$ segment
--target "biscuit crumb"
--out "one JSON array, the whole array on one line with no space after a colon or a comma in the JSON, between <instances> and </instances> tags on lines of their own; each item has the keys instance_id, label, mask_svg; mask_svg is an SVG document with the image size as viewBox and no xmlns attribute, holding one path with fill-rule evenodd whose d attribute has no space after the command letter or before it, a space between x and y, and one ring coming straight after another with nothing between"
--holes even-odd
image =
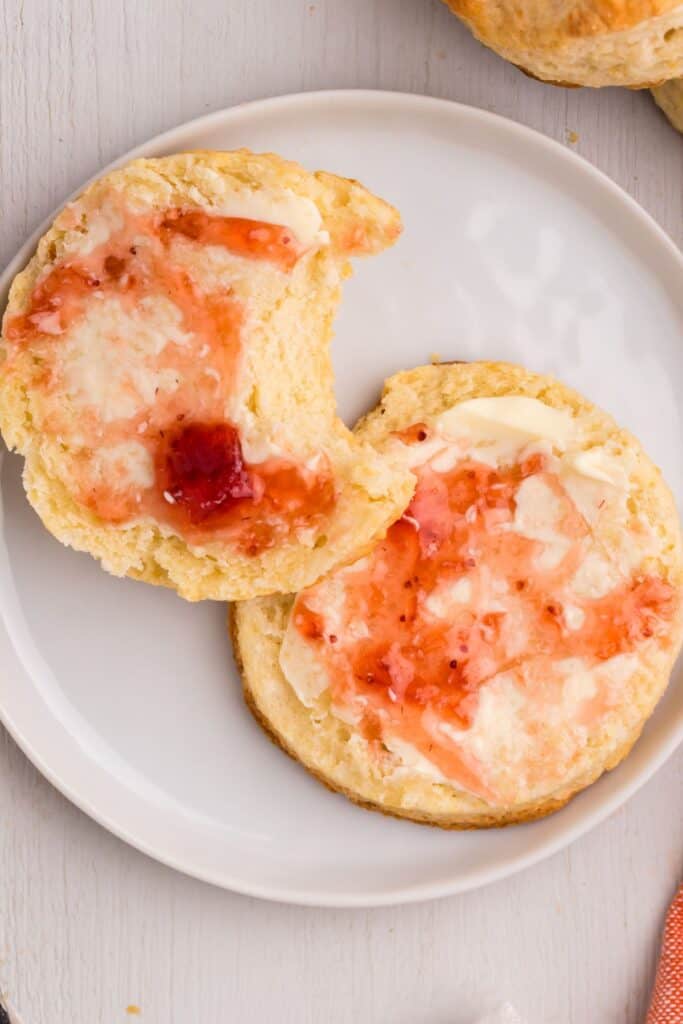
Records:
<instances>
[{"instance_id":1,"label":"biscuit crumb","mask_svg":"<svg viewBox=\"0 0 683 1024\"><path fill-rule=\"evenodd\" d=\"M137 1016L141 1015L141 1011L140 1007L134 1004L131 1004L127 1006L125 1011L127 1015Z\"/></svg>"},{"instance_id":2,"label":"biscuit crumb","mask_svg":"<svg viewBox=\"0 0 683 1024\"><path fill-rule=\"evenodd\" d=\"M575 131L567 129L566 132L566 138L567 142L573 145L579 142L579 134Z\"/></svg>"}]
</instances>

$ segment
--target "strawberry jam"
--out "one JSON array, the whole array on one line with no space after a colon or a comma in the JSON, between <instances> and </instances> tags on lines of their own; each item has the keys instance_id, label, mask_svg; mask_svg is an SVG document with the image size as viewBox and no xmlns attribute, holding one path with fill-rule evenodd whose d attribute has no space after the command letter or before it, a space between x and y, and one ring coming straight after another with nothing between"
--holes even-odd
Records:
<instances>
[{"instance_id":1,"label":"strawberry jam","mask_svg":"<svg viewBox=\"0 0 683 1024\"><path fill-rule=\"evenodd\" d=\"M6 323L4 332L6 340L13 343L28 341L36 334L51 335L60 335L80 313L87 296L100 286L101 282L96 275L90 273L84 268L70 264L63 264L53 268L50 272L34 290L28 309L24 314L12 316Z\"/></svg>"},{"instance_id":2,"label":"strawberry jam","mask_svg":"<svg viewBox=\"0 0 683 1024\"><path fill-rule=\"evenodd\" d=\"M175 233L200 244L224 247L236 255L254 259L265 259L285 270L291 270L305 250L298 242L290 230L282 226L241 218L210 215L200 211L187 211L175 210L165 216L161 223L162 237L170 238Z\"/></svg>"},{"instance_id":3,"label":"strawberry jam","mask_svg":"<svg viewBox=\"0 0 683 1024\"><path fill-rule=\"evenodd\" d=\"M593 542L590 529L542 454L498 469L464 458L449 470L438 472L428 461L415 469L419 481L410 506L368 557L298 595L292 622L300 637L315 649L329 677L333 705L354 717L363 736L382 753L378 737L406 741L448 778L488 800L496 797L473 747L451 741L448 728L463 736L475 725L482 689L503 678L512 681L521 702L538 706L561 699L564 677L558 676L558 665L580 663L582 670L599 670L610 659L630 654L650 638L666 648L668 627L677 612L679 597L669 583L654 577L624 578L599 596L589 597L574 589L574 578ZM549 568L543 557L546 542L524 534L516 519L520 489L531 481L553 512L552 537L560 553ZM577 715L604 713L610 706L609 685L597 682L598 691ZM421 444L426 428L422 424L401 434L406 444ZM328 627L321 609L334 606L334 624ZM537 746L540 725L528 725Z\"/></svg>"},{"instance_id":4,"label":"strawberry jam","mask_svg":"<svg viewBox=\"0 0 683 1024\"><path fill-rule=\"evenodd\" d=\"M243 460L241 445L237 431L231 424L191 424L166 439L166 443L161 450L162 464L157 471L157 477L165 484L164 491L177 504L184 508L193 524L201 523L215 513L227 510L237 501L254 498L254 489Z\"/></svg>"},{"instance_id":5,"label":"strawberry jam","mask_svg":"<svg viewBox=\"0 0 683 1024\"><path fill-rule=\"evenodd\" d=\"M178 300L188 285L187 275L179 276L169 261L169 247L176 236L200 245L219 246L238 256L272 263L289 272L306 250L289 229L282 226L240 218L213 216L200 211L186 211L175 209L160 215L130 215L124 227L85 258L74 258L54 266L35 288L26 311L7 320L4 327L5 338L12 343L29 342L37 335L58 335L66 331L83 312L86 304L95 291L99 297L108 292L128 293L135 302L145 295L161 293ZM146 242L144 249L135 244L136 237L144 237Z\"/></svg>"},{"instance_id":6,"label":"strawberry jam","mask_svg":"<svg viewBox=\"0 0 683 1024\"><path fill-rule=\"evenodd\" d=\"M155 492L143 499L143 507L149 507L157 519L168 522L189 540L199 542L216 537L230 539L244 554L257 555L301 529L317 529L330 514L336 501L334 478L325 459L321 459L317 470L311 470L282 458L273 458L257 464L250 464L244 460L238 435L234 427L227 424L194 424L164 438L158 448Z\"/></svg>"},{"instance_id":7,"label":"strawberry jam","mask_svg":"<svg viewBox=\"0 0 683 1024\"><path fill-rule=\"evenodd\" d=\"M156 455L156 495L162 494L164 501L155 503L155 516L170 522L189 539L200 539L207 534L234 536L237 547L247 554L255 555L284 538L294 530L318 525L332 511L336 496L332 475L324 465L316 472L275 457L260 464L248 464L244 459L238 432L230 423L193 423L179 429L162 433Z\"/></svg>"}]
</instances>

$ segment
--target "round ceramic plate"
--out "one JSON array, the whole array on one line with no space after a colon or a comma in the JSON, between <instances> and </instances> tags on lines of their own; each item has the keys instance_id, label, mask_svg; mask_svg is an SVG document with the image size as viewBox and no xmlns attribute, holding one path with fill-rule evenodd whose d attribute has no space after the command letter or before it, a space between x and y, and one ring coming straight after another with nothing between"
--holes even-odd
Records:
<instances>
[{"instance_id":1,"label":"round ceramic plate","mask_svg":"<svg viewBox=\"0 0 683 1024\"><path fill-rule=\"evenodd\" d=\"M555 816L533 824L493 832L449 833L369 813L328 792L268 741L243 706L220 603L186 604L170 592L107 576L90 557L62 548L43 528L23 497L20 459L7 456L2 473L3 532L0 547L0 710L10 732L39 769L74 802L112 831L149 854L192 875L246 893L301 903L352 906L416 900L471 888L527 866L565 845L613 811L666 759L683 735L683 682L678 674L630 758ZM357 178L400 207L405 233L393 250L364 263L346 289L334 344L340 410L349 423L376 401L383 377L431 359L507 359L556 375L611 412L640 437L680 499L683 494L683 462L680 451L683 368L683 262L676 248L639 207L605 177L563 147L525 128L481 111L423 97L369 92L331 92L280 98L234 108L184 125L142 146L134 155L159 155L187 149L247 147L273 150L304 163ZM34 249L33 237L4 274L5 288Z\"/></svg>"}]
</instances>

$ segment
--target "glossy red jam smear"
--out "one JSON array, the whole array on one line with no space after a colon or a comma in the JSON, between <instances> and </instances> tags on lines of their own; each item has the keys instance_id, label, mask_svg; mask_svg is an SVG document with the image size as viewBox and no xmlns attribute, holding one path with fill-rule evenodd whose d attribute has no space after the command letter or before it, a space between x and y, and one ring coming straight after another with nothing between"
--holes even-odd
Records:
<instances>
[{"instance_id":1,"label":"glossy red jam smear","mask_svg":"<svg viewBox=\"0 0 683 1024\"><path fill-rule=\"evenodd\" d=\"M128 216L124 227L85 258L74 258L62 264L57 264L35 288L26 312L8 319L4 332L7 340L16 344L35 340L36 335L57 335L65 331L83 312L85 304L93 293L113 292L120 298L128 296L137 302L146 295L166 294L183 309L189 331L201 317L196 309L197 296L187 272L170 265L168 247L176 234L201 245L220 246L239 256L270 262L287 271L291 270L305 250L290 230L281 226L240 218L213 216L200 211L187 211L172 209L163 214ZM156 241L157 245L152 251L134 244L137 235ZM228 296L217 294L211 297L213 303L226 300Z\"/></svg>"},{"instance_id":2,"label":"glossy red jam smear","mask_svg":"<svg viewBox=\"0 0 683 1024\"><path fill-rule=\"evenodd\" d=\"M306 250L287 227L240 218L213 216L202 211L173 209L153 214L134 214L120 208L121 224L102 245L55 266L35 287L26 311L5 321L4 337L18 351L29 345L42 367L35 385L55 397L40 426L45 434L65 439L75 431L80 437L73 460L73 486L79 501L104 521L122 524L146 514L169 525L192 542L221 538L254 555L302 528L319 526L336 502L333 475L328 460L321 456L315 472L286 458L272 458L259 465L246 465L236 427L224 421L225 404L239 369L245 312L229 286L208 292L175 257L176 246L218 246L237 256L272 264L288 273ZM146 303L164 301L177 311L182 339L169 341L145 365L178 378L168 391L157 388L152 402L143 402L132 417L104 421L96 405L84 407L76 422L65 412L58 345L84 316L112 298L130 316L139 316ZM132 441L146 450L155 474L154 486L142 489L115 487L108 478L94 480L88 470L91 453ZM3 372L12 372L12 349ZM120 338L122 357L124 365L126 338ZM135 389L133 380L121 386Z\"/></svg>"},{"instance_id":3,"label":"glossy red jam smear","mask_svg":"<svg viewBox=\"0 0 683 1024\"><path fill-rule=\"evenodd\" d=\"M546 471L542 456L535 456L515 466L498 470L474 461L464 461L448 472L438 473L427 464L418 469L418 484L411 506L359 569L344 570L344 621L364 624L366 637L332 636L315 608L316 587L302 594L294 608L294 623L300 634L316 647L329 673L333 703L341 708L364 708L361 729L368 740L379 743L385 734L407 741L443 773L488 800L493 797L475 760L438 732L440 722L462 729L470 728L477 710L479 689L499 673L517 669L531 658L542 686L553 679L554 665L563 658L581 658L593 666L616 655L631 652L646 638L663 635L677 608L678 596L668 583L653 577L627 580L598 599L572 597L571 604L585 615L580 629L571 631L563 620L563 593L581 563L583 542L590 532L556 476ZM515 493L523 480L536 475L561 502L560 529L569 542L565 556L554 569L539 569L534 562L544 545L510 530L515 514ZM472 594L460 604L450 604L447 618L436 617L425 605L430 596L466 579ZM506 611L484 611L493 577L507 582ZM424 427L420 425L405 437L408 444L423 440Z\"/></svg>"},{"instance_id":4,"label":"glossy red jam smear","mask_svg":"<svg viewBox=\"0 0 683 1024\"><path fill-rule=\"evenodd\" d=\"M253 555L276 542L283 532L280 522L295 528L313 525L331 512L335 499L335 490L330 473L311 472L281 459L273 459L257 465L249 465L244 459L238 433L234 426L225 423L211 424L194 423L166 434L157 454L157 475L165 501L174 508L170 516L188 517L193 526L239 527L240 548Z\"/></svg>"},{"instance_id":5,"label":"glossy red jam smear","mask_svg":"<svg viewBox=\"0 0 683 1024\"><path fill-rule=\"evenodd\" d=\"M200 211L183 211L177 210L165 216L161 223L162 235L180 234L202 245L221 246L240 256L255 259L265 259L285 270L291 270L305 250L298 242L291 230L282 226L240 218L213 216Z\"/></svg>"},{"instance_id":6,"label":"glossy red jam smear","mask_svg":"<svg viewBox=\"0 0 683 1024\"><path fill-rule=\"evenodd\" d=\"M24 314L14 316L8 319L5 325L4 334L8 341L16 344L29 343L38 335L57 335L66 329L81 313L85 296L99 286L99 280L78 266L70 265L61 265L54 268L33 291L28 309Z\"/></svg>"},{"instance_id":7,"label":"glossy red jam smear","mask_svg":"<svg viewBox=\"0 0 683 1024\"><path fill-rule=\"evenodd\" d=\"M238 432L232 425L222 423L213 425L192 424L168 439L162 458L162 465L157 471L157 477L166 481L165 493L172 502L186 508L192 523L200 523L211 515L228 508L236 502L254 497L254 489L244 463Z\"/></svg>"}]
</instances>

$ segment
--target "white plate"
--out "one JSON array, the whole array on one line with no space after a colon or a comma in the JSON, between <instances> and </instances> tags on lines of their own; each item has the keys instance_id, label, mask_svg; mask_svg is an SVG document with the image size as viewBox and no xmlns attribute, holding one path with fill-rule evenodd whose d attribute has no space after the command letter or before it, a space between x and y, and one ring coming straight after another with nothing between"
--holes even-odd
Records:
<instances>
[{"instance_id":1,"label":"white plate","mask_svg":"<svg viewBox=\"0 0 683 1024\"><path fill-rule=\"evenodd\" d=\"M683 687L678 675L631 757L560 813L539 823L494 832L446 833L368 813L327 792L267 741L244 708L224 626L225 610L220 604L187 605L169 592L106 576L91 559L63 548L44 530L22 496L19 459L9 457L3 471L4 542L0 546L0 596L5 629L0 631L0 706L5 725L38 768L75 803L115 833L156 858L193 875L242 892L301 903L352 906L416 900L459 891L502 877L557 850L612 812L666 759L683 735ZM683 493L680 399L683 365L683 262L676 248L639 207L612 183L563 147L525 128L483 112L422 97L368 92L332 92L280 98L220 112L171 131L135 151L152 156L191 148L269 148L304 162L359 178L399 206L405 218L405 234L394 250L365 263L347 289L334 345L340 407L350 422L375 401L383 377L397 370L424 362L436 351L444 358L504 358L554 373L609 410L640 436L680 498ZM2 279L5 286L29 256L35 237L19 254Z\"/></svg>"}]
</instances>

